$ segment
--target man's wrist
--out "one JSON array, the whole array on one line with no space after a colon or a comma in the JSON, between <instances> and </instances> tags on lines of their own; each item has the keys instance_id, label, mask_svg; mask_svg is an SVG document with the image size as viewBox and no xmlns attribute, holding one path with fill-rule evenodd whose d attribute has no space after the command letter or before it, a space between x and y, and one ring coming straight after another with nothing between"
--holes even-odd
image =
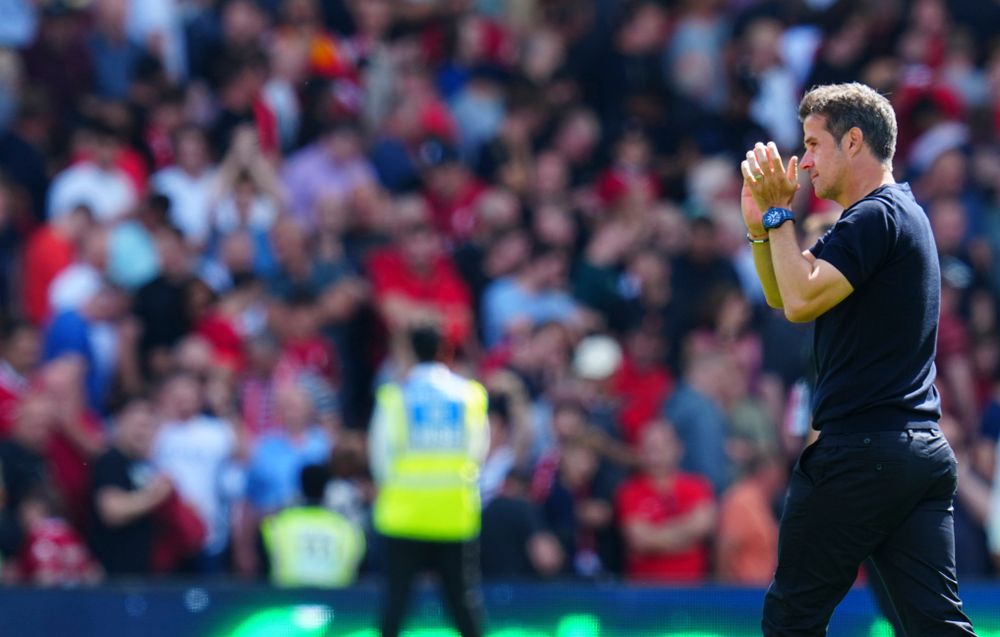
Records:
<instances>
[{"instance_id":1,"label":"man's wrist","mask_svg":"<svg viewBox=\"0 0 1000 637\"><path fill-rule=\"evenodd\" d=\"M779 207L771 207L766 210L762 216L762 225L765 230L769 232L781 226L787 221L795 221L794 214L789 208Z\"/></svg>"}]
</instances>

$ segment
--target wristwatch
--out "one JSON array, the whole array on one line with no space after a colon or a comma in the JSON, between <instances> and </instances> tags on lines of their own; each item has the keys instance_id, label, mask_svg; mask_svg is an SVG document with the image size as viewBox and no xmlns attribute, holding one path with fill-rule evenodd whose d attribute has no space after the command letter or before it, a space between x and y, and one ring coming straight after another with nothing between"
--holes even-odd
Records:
<instances>
[{"instance_id":1,"label":"wristwatch","mask_svg":"<svg viewBox=\"0 0 1000 637\"><path fill-rule=\"evenodd\" d=\"M794 221L794 216L793 212L786 208L776 207L771 207L766 211L762 217L762 224L765 230L769 231L778 227L788 220Z\"/></svg>"}]
</instances>

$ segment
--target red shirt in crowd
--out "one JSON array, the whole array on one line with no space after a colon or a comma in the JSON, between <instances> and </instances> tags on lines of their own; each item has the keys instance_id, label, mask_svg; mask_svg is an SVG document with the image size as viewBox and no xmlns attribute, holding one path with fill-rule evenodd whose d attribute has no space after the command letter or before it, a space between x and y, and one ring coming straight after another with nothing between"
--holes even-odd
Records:
<instances>
[{"instance_id":1,"label":"red shirt in crowd","mask_svg":"<svg viewBox=\"0 0 1000 637\"><path fill-rule=\"evenodd\" d=\"M470 328L471 296L465 283L460 277L451 261L445 256L439 257L426 276L420 276L409 268L398 251L390 248L375 252L369 262L369 271L376 298L382 298L395 294L415 302L427 303L436 307L445 318L444 333L449 344L453 347L463 343L469 334ZM454 311L457 306L465 309L465 313Z\"/></svg>"},{"instance_id":2,"label":"red shirt in crowd","mask_svg":"<svg viewBox=\"0 0 1000 637\"><path fill-rule=\"evenodd\" d=\"M320 335L316 335L311 337L288 341L283 344L281 354L275 368L275 376L279 381L293 380L304 374L310 374L318 376L336 385L339 379L337 353L332 343Z\"/></svg>"},{"instance_id":3,"label":"red shirt in crowd","mask_svg":"<svg viewBox=\"0 0 1000 637\"><path fill-rule=\"evenodd\" d=\"M16 561L15 571L20 582L48 585L80 583L91 580L97 568L79 534L65 521L57 518L49 518L40 522L30 529L21 553Z\"/></svg>"},{"instance_id":4,"label":"red shirt in crowd","mask_svg":"<svg viewBox=\"0 0 1000 637\"><path fill-rule=\"evenodd\" d=\"M24 255L24 283L23 296L26 316L35 325L44 325L49 318L50 311L48 294L49 286L59 273L73 263L76 251L72 242L57 232L49 224L41 227L32 234L27 243Z\"/></svg>"},{"instance_id":5,"label":"red shirt in crowd","mask_svg":"<svg viewBox=\"0 0 1000 637\"><path fill-rule=\"evenodd\" d=\"M13 424L14 416L20 396L19 393L4 385L0 379L0 438L6 438L9 434Z\"/></svg>"},{"instance_id":6,"label":"red shirt in crowd","mask_svg":"<svg viewBox=\"0 0 1000 637\"><path fill-rule=\"evenodd\" d=\"M47 451L47 457L56 486L64 504L64 509L69 521L80 528L87 516L87 495L89 486L91 467L90 461L70 439L67 435L57 430L50 439ZM98 417L90 411L85 411L79 418L78 426L92 439L99 440L103 438L104 431Z\"/></svg>"},{"instance_id":7,"label":"red shirt in crowd","mask_svg":"<svg viewBox=\"0 0 1000 637\"><path fill-rule=\"evenodd\" d=\"M598 197L607 205L613 205L625 198L635 189L641 190L645 195L646 200L652 201L660 196L660 186L655 174L651 171L635 172L619 166L613 166L600 173L595 188Z\"/></svg>"},{"instance_id":8,"label":"red shirt in crowd","mask_svg":"<svg viewBox=\"0 0 1000 637\"><path fill-rule=\"evenodd\" d=\"M622 400L619 416L619 426L624 439L630 445L636 444L645 425L657 418L665 401L672 391L674 384L673 376L665 366L655 366L648 369L641 369L627 356L611 380L611 389L614 395Z\"/></svg>"},{"instance_id":9,"label":"red shirt in crowd","mask_svg":"<svg viewBox=\"0 0 1000 637\"><path fill-rule=\"evenodd\" d=\"M666 490L659 489L648 476L638 476L630 479L623 484L617 494L617 508L622 526L636 520L654 525L668 523L714 500L711 484L704 478L693 474L677 473ZM709 573L709 546L705 543L699 543L682 552L666 554L638 553L627 551L626 560L626 574L630 579L637 580L669 582L696 582L705 579Z\"/></svg>"},{"instance_id":10,"label":"red shirt in crowd","mask_svg":"<svg viewBox=\"0 0 1000 637\"><path fill-rule=\"evenodd\" d=\"M207 340L211 345L219 363L228 368L235 370L242 369L244 362L243 340L233 323L229 318L219 313L212 312L201 318L195 326L195 332Z\"/></svg>"},{"instance_id":11,"label":"red shirt in crowd","mask_svg":"<svg viewBox=\"0 0 1000 637\"><path fill-rule=\"evenodd\" d=\"M456 241L462 241L468 239L474 232L476 225L476 205L479 198L486 192L487 188L482 182L470 178L454 196L446 199L431 192L425 193L425 198L431 210L435 227L445 236Z\"/></svg>"}]
</instances>

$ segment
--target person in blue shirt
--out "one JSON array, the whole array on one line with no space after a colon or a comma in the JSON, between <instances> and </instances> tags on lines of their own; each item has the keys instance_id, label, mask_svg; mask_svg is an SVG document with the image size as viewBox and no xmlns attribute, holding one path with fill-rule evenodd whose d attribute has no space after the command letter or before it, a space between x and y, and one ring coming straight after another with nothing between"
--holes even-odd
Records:
<instances>
[{"instance_id":1,"label":"person in blue shirt","mask_svg":"<svg viewBox=\"0 0 1000 637\"><path fill-rule=\"evenodd\" d=\"M275 413L280 414L280 426L261 436L256 445L249 464L246 495L249 502L258 513L269 513L293 504L298 496L299 476L304 466L311 464L322 464L328 461L332 448L331 433L315 425L313 399L306 389L298 384L288 384L278 389Z\"/></svg>"}]
</instances>

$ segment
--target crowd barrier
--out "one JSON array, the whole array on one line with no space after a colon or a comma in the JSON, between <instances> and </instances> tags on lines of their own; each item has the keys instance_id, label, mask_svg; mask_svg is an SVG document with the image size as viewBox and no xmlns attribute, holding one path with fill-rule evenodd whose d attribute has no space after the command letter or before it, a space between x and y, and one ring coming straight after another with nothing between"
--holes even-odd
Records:
<instances>
[{"instance_id":1,"label":"crowd barrier","mask_svg":"<svg viewBox=\"0 0 1000 637\"><path fill-rule=\"evenodd\" d=\"M147 582L78 589L0 588L0 637L379 637L373 623L379 600L378 586L370 582L342 591L286 590L230 583L152 584ZM680 588L649 587L618 584L490 584L483 589L489 618L486 637L751 637L760 635L759 618L763 590L722 587ZM878 615L868 590L855 587L837 610L830 628L830 637L893 637L892 628ZM978 637L1000 637L1000 584L967 584L961 589L966 609L976 624ZM454 637L438 597L426 587L414 598L405 637Z\"/></svg>"}]
</instances>

